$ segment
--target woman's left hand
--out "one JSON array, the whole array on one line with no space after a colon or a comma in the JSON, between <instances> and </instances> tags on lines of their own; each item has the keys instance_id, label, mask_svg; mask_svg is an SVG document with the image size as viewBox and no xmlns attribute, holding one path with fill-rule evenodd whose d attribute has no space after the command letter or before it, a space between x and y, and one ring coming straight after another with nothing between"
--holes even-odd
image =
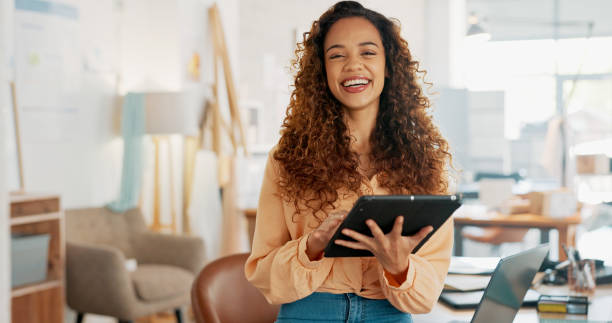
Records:
<instances>
[{"instance_id":1,"label":"woman's left hand","mask_svg":"<svg viewBox=\"0 0 612 323\"><path fill-rule=\"evenodd\" d=\"M399 277L407 272L409 264L409 256L412 251L434 228L430 226L424 227L415 234L411 236L403 236L401 235L404 216L398 216L395 221L392 231L385 235L375 221L370 219L366 220L366 224L371 230L373 237L370 237L349 229L345 229L341 232L357 241L353 242L344 240L336 240L336 244L354 249L364 250L368 250L373 253L386 271L391 275Z\"/></svg>"}]
</instances>

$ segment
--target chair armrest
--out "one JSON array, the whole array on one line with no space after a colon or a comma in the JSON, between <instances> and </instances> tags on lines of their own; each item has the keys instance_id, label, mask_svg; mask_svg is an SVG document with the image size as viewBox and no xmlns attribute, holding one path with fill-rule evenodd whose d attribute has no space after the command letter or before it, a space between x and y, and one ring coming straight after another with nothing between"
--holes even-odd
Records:
<instances>
[{"instance_id":1,"label":"chair armrest","mask_svg":"<svg viewBox=\"0 0 612 323\"><path fill-rule=\"evenodd\" d=\"M132 283L128 272L125 267L125 258L120 250L109 246L84 244L67 242L66 247L66 291L68 305L74 309L84 312L91 312L118 317L127 318L131 317L130 309L136 300Z\"/></svg>"},{"instance_id":2,"label":"chair armrest","mask_svg":"<svg viewBox=\"0 0 612 323\"><path fill-rule=\"evenodd\" d=\"M139 263L164 264L177 266L188 270L196 275L204 267L205 253L203 240L197 237L173 235L149 232L139 234L135 242L137 259Z\"/></svg>"}]
</instances>

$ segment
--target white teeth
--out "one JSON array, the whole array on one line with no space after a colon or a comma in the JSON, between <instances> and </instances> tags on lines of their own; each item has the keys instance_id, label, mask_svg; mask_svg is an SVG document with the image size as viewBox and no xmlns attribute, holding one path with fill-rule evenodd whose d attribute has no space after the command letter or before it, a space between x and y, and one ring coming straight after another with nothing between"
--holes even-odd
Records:
<instances>
[{"instance_id":1,"label":"white teeth","mask_svg":"<svg viewBox=\"0 0 612 323\"><path fill-rule=\"evenodd\" d=\"M348 86L360 85L364 85L368 83L370 81L366 79L350 79L352 80L345 81L343 84L343 86L347 87Z\"/></svg>"}]
</instances>

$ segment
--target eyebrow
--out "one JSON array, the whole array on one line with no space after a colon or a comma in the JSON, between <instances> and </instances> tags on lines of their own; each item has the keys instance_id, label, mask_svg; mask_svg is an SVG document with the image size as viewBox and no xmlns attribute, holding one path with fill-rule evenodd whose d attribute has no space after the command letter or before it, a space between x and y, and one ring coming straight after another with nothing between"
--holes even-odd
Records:
<instances>
[{"instance_id":1,"label":"eyebrow","mask_svg":"<svg viewBox=\"0 0 612 323\"><path fill-rule=\"evenodd\" d=\"M372 45L376 47L380 47L377 44L371 41L367 41L365 42L359 43L360 48L362 46ZM326 50L326 52L334 48L342 48L346 47L344 45L336 44L331 46Z\"/></svg>"}]
</instances>

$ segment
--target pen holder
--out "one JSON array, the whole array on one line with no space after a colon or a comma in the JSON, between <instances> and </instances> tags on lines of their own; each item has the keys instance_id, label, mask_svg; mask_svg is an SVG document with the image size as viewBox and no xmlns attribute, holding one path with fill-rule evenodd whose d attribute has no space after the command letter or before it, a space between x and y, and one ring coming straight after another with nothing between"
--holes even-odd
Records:
<instances>
[{"instance_id":1,"label":"pen holder","mask_svg":"<svg viewBox=\"0 0 612 323\"><path fill-rule=\"evenodd\" d=\"M570 264L567 269L567 278L569 287L571 291L582 293L591 293L595 291L595 264L594 260L590 259L583 259L585 260L576 261Z\"/></svg>"}]
</instances>

